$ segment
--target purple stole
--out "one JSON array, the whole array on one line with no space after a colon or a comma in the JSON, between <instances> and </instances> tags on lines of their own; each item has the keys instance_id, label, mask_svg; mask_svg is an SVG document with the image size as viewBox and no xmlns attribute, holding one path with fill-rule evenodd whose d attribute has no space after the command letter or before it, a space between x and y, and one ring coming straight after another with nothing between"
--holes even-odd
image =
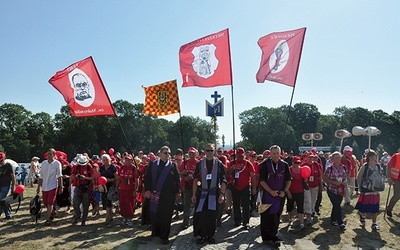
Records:
<instances>
[{"instance_id":1,"label":"purple stole","mask_svg":"<svg viewBox=\"0 0 400 250\"><path fill-rule=\"evenodd\" d=\"M275 170L273 166L273 161L269 159L266 163L267 173L267 180L266 182L269 187L273 190L282 190L283 186L284 186L285 170L285 166L282 160L279 160L277 164L276 171ZM265 204L271 204L269 211L270 215L278 212L280 207L281 199L280 197L273 197L269 192L265 191L264 190L263 195L262 203Z\"/></svg>"},{"instance_id":2,"label":"purple stole","mask_svg":"<svg viewBox=\"0 0 400 250\"><path fill-rule=\"evenodd\" d=\"M203 208L207 194L208 196L208 210L216 210L216 193L217 189L218 169L218 161L214 157L213 163L213 167L211 173L211 179L210 188L208 188L208 182L206 178L208 174L206 163L206 159L205 158L201 160L201 177L202 183L201 185L202 189L198 206L196 210L196 212L201 212Z\"/></svg>"},{"instance_id":3,"label":"purple stole","mask_svg":"<svg viewBox=\"0 0 400 250\"><path fill-rule=\"evenodd\" d=\"M155 213L157 213L158 206L160 194L161 191L164 183L171 169L172 164L170 160L167 161L165 166L164 166L162 171L157 181L156 182L157 168L158 168L160 159L157 159L159 160L153 162L152 166L152 188L150 198L150 210Z\"/></svg>"}]
</instances>

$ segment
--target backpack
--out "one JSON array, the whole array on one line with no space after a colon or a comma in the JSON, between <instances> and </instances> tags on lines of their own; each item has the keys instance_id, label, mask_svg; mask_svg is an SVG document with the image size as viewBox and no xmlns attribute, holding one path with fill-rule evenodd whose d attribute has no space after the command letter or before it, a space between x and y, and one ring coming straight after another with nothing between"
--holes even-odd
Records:
<instances>
[{"instance_id":1,"label":"backpack","mask_svg":"<svg viewBox=\"0 0 400 250\"><path fill-rule=\"evenodd\" d=\"M364 166L364 171L362 181L361 191L366 193L367 192L379 192L384 191L385 187L384 179L381 172L381 167L378 163L375 170L371 172L371 171L367 163Z\"/></svg>"},{"instance_id":2,"label":"backpack","mask_svg":"<svg viewBox=\"0 0 400 250\"><path fill-rule=\"evenodd\" d=\"M42 201L38 193L37 195L32 198L30 202L30 208L29 206L30 212L31 216L32 214L32 219L34 219L37 224L37 219L40 218L41 209L41 205Z\"/></svg>"}]
</instances>

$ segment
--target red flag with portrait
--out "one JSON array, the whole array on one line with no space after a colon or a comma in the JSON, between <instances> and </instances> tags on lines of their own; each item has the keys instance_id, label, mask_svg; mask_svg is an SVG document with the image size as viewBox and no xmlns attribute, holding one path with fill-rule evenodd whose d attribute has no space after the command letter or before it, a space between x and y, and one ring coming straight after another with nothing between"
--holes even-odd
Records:
<instances>
[{"instance_id":1,"label":"red flag with portrait","mask_svg":"<svg viewBox=\"0 0 400 250\"><path fill-rule=\"evenodd\" d=\"M267 80L276 82L293 87L295 86L298 69L300 61L306 28L302 28L300 29L282 32L277 32L269 34L259 39L258 44L262 51L262 56L259 70L256 75L257 82L261 83Z\"/></svg>"},{"instance_id":2,"label":"red flag with portrait","mask_svg":"<svg viewBox=\"0 0 400 250\"><path fill-rule=\"evenodd\" d=\"M115 115L115 112L99 74L93 61L92 57L88 57L69 66L63 70L57 72L54 76L49 79L49 83L59 91L63 95L64 99L70 108L70 113L74 116L78 117L97 116Z\"/></svg>"},{"instance_id":3,"label":"red flag with portrait","mask_svg":"<svg viewBox=\"0 0 400 250\"><path fill-rule=\"evenodd\" d=\"M231 61L230 57L229 38L229 30L227 29L221 31L204 37L184 45L180 49L179 53L180 65L180 70L182 75L183 81L182 87L188 87L192 86L203 87L210 87L228 85L232 85Z\"/></svg>"}]
</instances>

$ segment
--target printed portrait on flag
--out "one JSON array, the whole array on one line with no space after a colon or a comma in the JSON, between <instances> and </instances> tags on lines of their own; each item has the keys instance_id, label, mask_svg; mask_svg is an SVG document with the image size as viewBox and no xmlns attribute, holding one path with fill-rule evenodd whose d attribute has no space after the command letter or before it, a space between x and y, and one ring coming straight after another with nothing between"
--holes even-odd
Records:
<instances>
[{"instance_id":1,"label":"printed portrait on flag","mask_svg":"<svg viewBox=\"0 0 400 250\"><path fill-rule=\"evenodd\" d=\"M74 97L77 102L82 106L84 107L88 107L92 104L95 99L95 88L93 87L91 79L87 75L86 73L78 68L76 68L68 74L71 86L74 90Z\"/></svg>"},{"instance_id":2,"label":"printed portrait on flag","mask_svg":"<svg viewBox=\"0 0 400 250\"><path fill-rule=\"evenodd\" d=\"M231 64L229 46L229 33L227 29L204 37L184 45L179 50L180 70L182 75L183 83L182 87L196 86L199 87L210 87L228 85L232 85L231 68Z\"/></svg>"},{"instance_id":3,"label":"printed portrait on flag","mask_svg":"<svg viewBox=\"0 0 400 250\"><path fill-rule=\"evenodd\" d=\"M74 116L78 117L95 116L115 115L114 110L99 74L98 73L93 60L92 57L88 57L69 66L63 70L57 72L54 76L50 78L49 83L59 91L63 96L65 101L70 108L70 113Z\"/></svg>"},{"instance_id":4,"label":"printed portrait on flag","mask_svg":"<svg viewBox=\"0 0 400 250\"><path fill-rule=\"evenodd\" d=\"M262 51L262 55L259 69L256 75L256 79L259 84L267 80L276 82L293 87L295 86L296 78L300 61L303 44L306 28L302 28L295 30L272 33L260 38L258 44Z\"/></svg>"}]
</instances>

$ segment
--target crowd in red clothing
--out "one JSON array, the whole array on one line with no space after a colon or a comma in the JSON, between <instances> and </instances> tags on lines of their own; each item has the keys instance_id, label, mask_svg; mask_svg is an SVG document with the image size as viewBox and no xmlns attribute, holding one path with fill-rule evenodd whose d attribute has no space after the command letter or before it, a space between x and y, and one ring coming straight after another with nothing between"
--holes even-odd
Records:
<instances>
[{"instance_id":1,"label":"crowd in red clothing","mask_svg":"<svg viewBox=\"0 0 400 250\"><path fill-rule=\"evenodd\" d=\"M149 213L145 211L146 205L144 182L147 167L153 162L159 159L158 155L150 152L146 155L141 150L135 155L126 152L121 154L110 148L108 155L104 149L97 155L90 157L85 153L77 155L72 162L68 162L65 154L57 150L56 157L62 164L63 193L58 193L54 201L55 208L51 220L55 217L60 207L67 207L68 212L72 204L74 211L73 225L79 222L85 226L88 220L88 214L90 203L93 209L92 215L97 218L101 212L100 200L106 213L106 223L110 223L113 219L114 211L119 212L122 224L132 226L135 215L135 209L142 208L140 221L142 225L150 224ZM318 152L314 149L295 157L293 152L280 152L280 160L288 164L291 182L289 187L281 190L284 198L279 208L279 215L282 216L286 197L286 208L291 226L298 225L300 229L305 229L313 223L313 217L320 215L320 206L322 198L322 192L326 190L332 203L331 224L345 229L340 207L344 197L346 206L350 204L352 195L358 195L358 191L356 179L358 170L367 159L362 159L360 163L352 153L352 149L346 145L342 156L340 152L328 153ZM224 205L220 206L216 222L217 226L221 224L221 217L224 212L232 216L234 227L242 225L244 230L249 230L249 220L251 216L258 216L258 209L263 202L260 198L260 193L265 192L259 185L260 165L270 158L271 151L268 149L258 155L255 151L246 151L240 147L235 150L228 150L218 149L215 155L222 163L225 168L227 187L224 193L225 199ZM196 166L206 153L191 146L186 153L179 149L175 153L170 159L177 165L180 178L180 199L177 200L176 215L183 211L183 228L191 226L193 186L199 184L192 182L199 176L195 176ZM360 210L362 222L366 212L378 213L374 210L368 211ZM308 176L304 176L301 171L306 168L310 170ZM100 183L100 177L106 178L106 183ZM378 229L375 216L373 229ZM371 200L379 205L379 197ZM358 200L357 207L361 206L362 201ZM296 217L295 209L297 213L298 223L294 221ZM377 161L375 156L370 162Z\"/></svg>"}]
</instances>

